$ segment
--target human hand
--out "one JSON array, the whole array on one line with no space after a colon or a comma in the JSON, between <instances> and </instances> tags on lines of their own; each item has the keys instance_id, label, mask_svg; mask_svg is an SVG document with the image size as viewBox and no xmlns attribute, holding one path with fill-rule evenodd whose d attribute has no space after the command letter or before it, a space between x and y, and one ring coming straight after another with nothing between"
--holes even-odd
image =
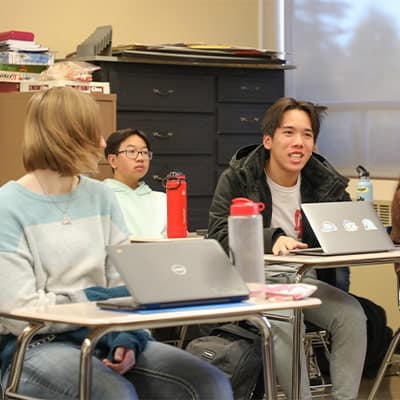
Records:
<instances>
[{"instance_id":1,"label":"human hand","mask_svg":"<svg viewBox=\"0 0 400 400\"><path fill-rule=\"evenodd\" d=\"M279 236L277 240L275 242L272 248L272 253L275 255L288 255L290 250L296 249L299 248L307 248L308 246L307 244L299 241L293 238L286 236Z\"/></svg>"},{"instance_id":2,"label":"human hand","mask_svg":"<svg viewBox=\"0 0 400 400\"><path fill-rule=\"evenodd\" d=\"M102 359L102 363L114 371L122 375L135 366L136 362L136 359L134 351L130 349L122 347L117 347L114 353L114 362L112 362L107 359Z\"/></svg>"}]
</instances>

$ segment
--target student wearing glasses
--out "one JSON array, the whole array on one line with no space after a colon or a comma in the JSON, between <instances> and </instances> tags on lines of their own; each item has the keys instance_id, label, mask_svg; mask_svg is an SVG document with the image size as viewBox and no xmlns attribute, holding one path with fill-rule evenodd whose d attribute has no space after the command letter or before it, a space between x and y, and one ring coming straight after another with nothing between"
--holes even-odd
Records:
<instances>
[{"instance_id":1,"label":"student wearing glasses","mask_svg":"<svg viewBox=\"0 0 400 400\"><path fill-rule=\"evenodd\" d=\"M128 128L129 129L119 130L111 134L107 140L106 147L104 151L106 157L113 171L113 179L105 179L104 183L113 190L117 197L123 213L129 231L132 236L158 238L166 236L166 224L167 220L166 199L165 193L152 190L143 180L148 172L152 155L149 141L144 133L136 129Z\"/></svg>"}]
</instances>

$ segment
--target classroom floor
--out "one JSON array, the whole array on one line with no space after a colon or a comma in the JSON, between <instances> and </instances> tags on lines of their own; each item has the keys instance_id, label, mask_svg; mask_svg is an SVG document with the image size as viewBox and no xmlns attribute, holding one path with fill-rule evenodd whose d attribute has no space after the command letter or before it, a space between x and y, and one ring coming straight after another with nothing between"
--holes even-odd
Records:
<instances>
[{"instance_id":1,"label":"classroom floor","mask_svg":"<svg viewBox=\"0 0 400 400\"><path fill-rule=\"evenodd\" d=\"M383 380L376 395L374 400L383 400L400 399L400 376L396 375L392 376L386 376ZM359 400L365 400L367 399L374 381L373 379L363 379L360 389L359 396Z\"/></svg>"},{"instance_id":2,"label":"classroom floor","mask_svg":"<svg viewBox=\"0 0 400 400\"><path fill-rule=\"evenodd\" d=\"M400 400L400 374L396 375L386 376L383 380L375 397L374 400ZM357 400L367 400L371 389L375 379L369 379L363 378L360 388L359 395ZM325 393L321 388L321 390L313 392L313 399L330 400L333 398L329 395L330 389L326 389ZM278 398L284 400L286 398L282 392L278 392ZM267 398L264 396L263 400Z\"/></svg>"},{"instance_id":3,"label":"classroom floor","mask_svg":"<svg viewBox=\"0 0 400 400\"><path fill-rule=\"evenodd\" d=\"M374 399L375 400L400 400L400 375L394 375L392 376L388 376L384 378ZM358 400L367 400L374 381L373 379L369 379L363 378L360 388ZM313 393L313 399L329 400L332 398L327 394L323 394L323 392L318 393ZM327 392L329 394L329 388Z\"/></svg>"}]
</instances>

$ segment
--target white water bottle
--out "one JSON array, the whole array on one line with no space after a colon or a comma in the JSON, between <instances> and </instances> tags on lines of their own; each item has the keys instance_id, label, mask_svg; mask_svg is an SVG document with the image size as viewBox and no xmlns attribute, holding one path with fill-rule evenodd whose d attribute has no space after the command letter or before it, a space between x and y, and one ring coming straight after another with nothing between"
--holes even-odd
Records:
<instances>
[{"instance_id":1,"label":"white water bottle","mask_svg":"<svg viewBox=\"0 0 400 400\"><path fill-rule=\"evenodd\" d=\"M356 193L357 201L367 201L372 202L373 200L373 188L372 183L370 180L370 174L363 166L359 165L356 168L356 170L359 175L359 179L357 183L356 189Z\"/></svg>"},{"instance_id":2,"label":"white water bottle","mask_svg":"<svg viewBox=\"0 0 400 400\"><path fill-rule=\"evenodd\" d=\"M237 268L243 279L247 283L257 283L255 284L265 283L264 266L264 251L263 228L262 216L260 215L260 211L264 210L265 206L263 203L258 203L246 198L233 198L230 210L230 215L228 218L228 233L230 254L233 265Z\"/></svg>"}]
</instances>

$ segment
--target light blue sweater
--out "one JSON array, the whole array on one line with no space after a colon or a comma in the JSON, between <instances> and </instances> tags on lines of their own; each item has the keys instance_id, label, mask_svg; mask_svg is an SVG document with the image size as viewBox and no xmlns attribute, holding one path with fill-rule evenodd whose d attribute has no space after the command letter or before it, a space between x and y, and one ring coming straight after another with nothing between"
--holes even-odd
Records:
<instances>
[{"instance_id":1,"label":"light blue sweater","mask_svg":"<svg viewBox=\"0 0 400 400\"><path fill-rule=\"evenodd\" d=\"M138 237L160 238L166 236L167 208L166 194L162 192L154 191L144 182L140 182L138 187L134 190L127 185L115 179L106 179L103 183L113 190L117 197L120 205L131 236Z\"/></svg>"},{"instance_id":2,"label":"light blue sweater","mask_svg":"<svg viewBox=\"0 0 400 400\"><path fill-rule=\"evenodd\" d=\"M42 195L32 192L13 180L0 187L0 310L5 311L18 307L42 307L56 304L109 298L128 294L117 271L108 261L106 254L106 245L127 243L128 233L120 209L113 193L100 182L81 176L80 183L69 199L69 195ZM2 369L6 367L13 349L15 338L27 324L23 321L0 319L0 333L7 342L7 347L2 341ZM117 344L134 349L139 354L150 336L144 331L136 331L132 334L115 335L109 344L111 353ZM59 324L49 324L40 333L69 331L72 327ZM69 201L68 214L73 223L64 225L62 212ZM76 337L82 336L76 330Z\"/></svg>"}]
</instances>

